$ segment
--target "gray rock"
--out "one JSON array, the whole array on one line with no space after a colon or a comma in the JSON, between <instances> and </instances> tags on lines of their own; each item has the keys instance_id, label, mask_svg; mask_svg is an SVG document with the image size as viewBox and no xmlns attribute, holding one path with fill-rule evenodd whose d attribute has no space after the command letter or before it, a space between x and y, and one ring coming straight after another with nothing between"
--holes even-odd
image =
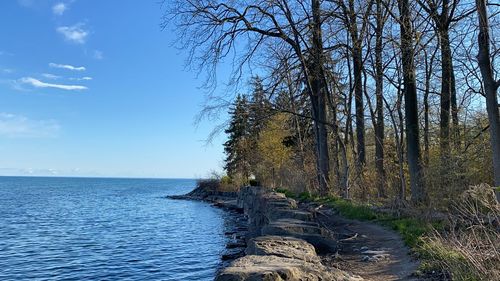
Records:
<instances>
[{"instance_id":1,"label":"gray rock","mask_svg":"<svg viewBox=\"0 0 500 281\"><path fill-rule=\"evenodd\" d=\"M238 259L219 273L215 280L218 281L282 281L286 280L293 281L306 280L310 281L339 280L357 280L355 279L348 279L349 275L345 274L339 270L335 271L329 271L324 266L319 263L312 263L301 260L274 256L273 255L263 256L250 255Z\"/></svg>"},{"instance_id":2,"label":"gray rock","mask_svg":"<svg viewBox=\"0 0 500 281\"><path fill-rule=\"evenodd\" d=\"M336 243L329 232L319 226L315 221L315 217L313 212L298 210L297 201L287 198L283 194L272 192L267 189L258 187L243 187L238 195L237 206L243 210L248 222L248 238L252 238L247 241L246 255L232 262L230 266L220 271L216 278L217 281L235 281L242 280L255 281L306 280L310 281L343 280L362 280L362 279L335 268L325 268L316 252L321 251L336 252Z\"/></svg>"},{"instance_id":3,"label":"gray rock","mask_svg":"<svg viewBox=\"0 0 500 281\"><path fill-rule=\"evenodd\" d=\"M322 231L318 224L313 222L308 222L300 220L284 218L285 219L279 219L271 222L267 225L262 228L262 234L267 235L277 235L300 234L322 234Z\"/></svg>"},{"instance_id":4,"label":"gray rock","mask_svg":"<svg viewBox=\"0 0 500 281\"><path fill-rule=\"evenodd\" d=\"M270 221L271 221L284 218L301 220L304 221L313 221L314 217L313 213L289 208L275 208L273 212L269 214L269 217Z\"/></svg>"},{"instance_id":5,"label":"gray rock","mask_svg":"<svg viewBox=\"0 0 500 281\"><path fill-rule=\"evenodd\" d=\"M303 260L304 261L318 263L320 260L316 253L315 248L310 244L303 240L292 237L278 236L262 236L250 240L245 251L247 255L272 255L280 257Z\"/></svg>"}]
</instances>

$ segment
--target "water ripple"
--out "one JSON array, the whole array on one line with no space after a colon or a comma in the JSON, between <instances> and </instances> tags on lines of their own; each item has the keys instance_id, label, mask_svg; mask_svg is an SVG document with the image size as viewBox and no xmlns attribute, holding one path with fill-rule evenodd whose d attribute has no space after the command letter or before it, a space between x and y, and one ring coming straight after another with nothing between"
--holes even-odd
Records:
<instances>
[{"instance_id":1,"label":"water ripple","mask_svg":"<svg viewBox=\"0 0 500 281\"><path fill-rule=\"evenodd\" d=\"M89 179L64 178L32 178L0 177L0 280L208 280L212 280L219 265L219 258L227 239L223 234L228 225L224 222L227 214L204 203L167 200L164 195L185 193L195 184L192 180Z\"/></svg>"}]
</instances>

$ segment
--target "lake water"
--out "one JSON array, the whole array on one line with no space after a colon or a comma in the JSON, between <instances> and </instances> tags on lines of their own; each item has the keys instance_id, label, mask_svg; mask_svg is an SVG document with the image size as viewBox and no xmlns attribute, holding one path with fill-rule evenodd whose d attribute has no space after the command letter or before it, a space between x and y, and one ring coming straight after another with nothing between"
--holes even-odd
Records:
<instances>
[{"instance_id":1,"label":"lake water","mask_svg":"<svg viewBox=\"0 0 500 281\"><path fill-rule=\"evenodd\" d=\"M213 280L228 238L223 234L231 225L230 215L205 203L165 199L166 195L187 193L195 186L195 180L56 178L0 177L0 280Z\"/></svg>"}]
</instances>

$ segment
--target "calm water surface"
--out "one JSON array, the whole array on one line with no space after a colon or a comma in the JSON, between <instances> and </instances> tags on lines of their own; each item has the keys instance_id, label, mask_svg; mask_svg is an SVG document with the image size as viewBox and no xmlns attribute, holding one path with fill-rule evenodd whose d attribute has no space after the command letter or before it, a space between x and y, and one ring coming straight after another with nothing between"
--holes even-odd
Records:
<instances>
[{"instance_id":1,"label":"calm water surface","mask_svg":"<svg viewBox=\"0 0 500 281\"><path fill-rule=\"evenodd\" d=\"M192 180L118 179L43 178L0 177L0 280L212 280L219 265L220 255L227 241L224 232L230 225L229 215L205 203L164 199L165 195L182 194L192 189L196 183Z\"/></svg>"}]
</instances>

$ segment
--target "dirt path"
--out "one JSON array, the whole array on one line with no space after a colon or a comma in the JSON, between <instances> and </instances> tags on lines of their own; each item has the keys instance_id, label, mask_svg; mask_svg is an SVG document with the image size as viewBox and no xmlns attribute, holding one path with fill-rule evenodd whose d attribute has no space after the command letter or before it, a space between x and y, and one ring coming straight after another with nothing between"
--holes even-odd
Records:
<instances>
[{"instance_id":1,"label":"dirt path","mask_svg":"<svg viewBox=\"0 0 500 281\"><path fill-rule=\"evenodd\" d=\"M316 210L319 223L325 228L332 232L339 244L339 248L338 253L323 255L323 261L326 265L336 267L360 276L367 280L383 281L396 280L422 280L411 275L417 270L419 263L409 255L409 250L404 244L400 236L395 232L381 226L367 222L363 222L346 219L330 208L322 207Z\"/></svg>"}]
</instances>

